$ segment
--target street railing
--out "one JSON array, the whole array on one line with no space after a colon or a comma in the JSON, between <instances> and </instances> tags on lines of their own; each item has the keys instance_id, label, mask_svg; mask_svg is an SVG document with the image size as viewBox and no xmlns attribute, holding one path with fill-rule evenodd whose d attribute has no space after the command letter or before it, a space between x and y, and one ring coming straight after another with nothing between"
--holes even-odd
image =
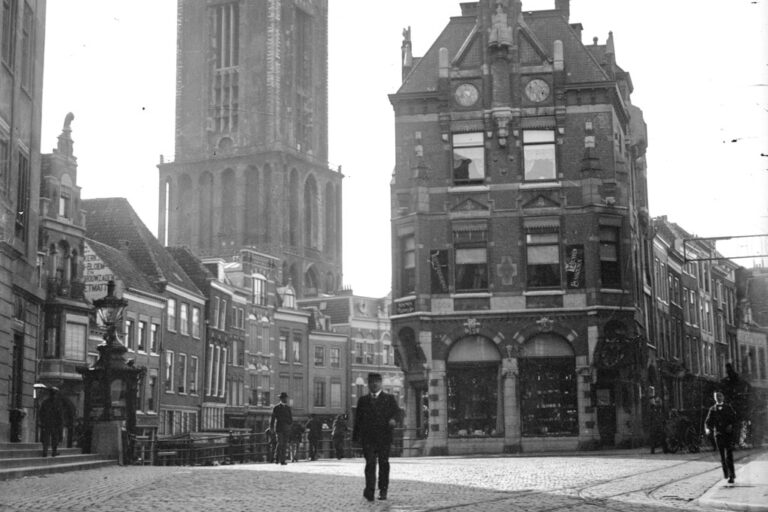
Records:
<instances>
[{"instance_id":1,"label":"street railing","mask_svg":"<svg viewBox=\"0 0 768 512\"><path fill-rule=\"evenodd\" d=\"M126 450L126 460L129 464L142 465L211 465L245 463L269 463L274 461L275 445L264 432L251 432L239 429L218 432L194 432L171 437L160 437L128 436ZM416 429L397 428L394 432L391 457L423 455L423 439L418 437ZM286 459L305 460L309 458L309 445L306 432L298 445L287 445ZM318 447L317 458L336 458L335 447L329 431L323 431ZM362 450L347 434L343 443L343 457L348 458L362 457Z\"/></svg>"}]
</instances>

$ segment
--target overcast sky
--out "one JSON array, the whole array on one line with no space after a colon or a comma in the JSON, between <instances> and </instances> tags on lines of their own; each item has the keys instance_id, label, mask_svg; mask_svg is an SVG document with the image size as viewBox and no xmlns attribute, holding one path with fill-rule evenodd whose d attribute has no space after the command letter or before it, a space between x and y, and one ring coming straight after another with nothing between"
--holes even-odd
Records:
<instances>
[{"instance_id":1,"label":"overcast sky","mask_svg":"<svg viewBox=\"0 0 768 512\"><path fill-rule=\"evenodd\" d=\"M571 0L571 22L582 22L584 44L598 37L601 44L613 30L617 63L631 74L634 87L632 102L643 110L649 133L648 164L651 216L665 215L699 237L768 233L768 35L766 31L768 0ZM157 165L161 154L172 155L174 147L176 0L49 0L47 17L42 152L52 151L67 112L74 112L73 135L79 165L78 180L84 198L126 196L150 229L157 233ZM451 17L460 13L458 0L330 0L329 87L330 165L344 167L344 281L357 295L384 296L391 288L389 186L394 163L394 117L387 95L396 91L400 83L400 47L403 27L411 25L414 56L423 55ZM524 10L552 8L555 0L524 0ZM739 240L738 247L727 248L726 254L741 255L755 250Z\"/></svg>"}]
</instances>

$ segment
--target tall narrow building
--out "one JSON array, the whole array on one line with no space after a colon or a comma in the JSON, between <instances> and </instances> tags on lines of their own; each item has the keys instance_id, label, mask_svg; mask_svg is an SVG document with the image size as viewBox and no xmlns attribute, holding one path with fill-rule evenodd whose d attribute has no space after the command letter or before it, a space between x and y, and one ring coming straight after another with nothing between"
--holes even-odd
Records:
<instances>
[{"instance_id":1,"label":"tall narrow building","mask_svg":"<svg viewBox=\"0 0 768 512\"><path fill-rule=\"evenodd\" d=\"M207 2L179 0L178 16L175 161L160 163L159 239L167 245L186 245L200 257L233 257L244 246L280 257L282 264L276 271L279 281L292 284L299 297L334 291L342 285L341 222L342 173L329 169L327 129L327 54L328 0L259 0Z\"/></svg>"}]
</instances>

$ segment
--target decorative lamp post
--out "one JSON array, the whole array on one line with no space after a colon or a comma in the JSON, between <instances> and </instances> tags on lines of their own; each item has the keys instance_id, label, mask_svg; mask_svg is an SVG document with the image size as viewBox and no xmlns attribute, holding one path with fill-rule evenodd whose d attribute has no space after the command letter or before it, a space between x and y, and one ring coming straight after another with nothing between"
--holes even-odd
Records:
<instances>
[{"instance_id":1,"label":"decorative lamp post","mask_svg":"<svg viewBox=\"0 0 768 512\"><path fill-rule=\"evenodd\" d=\"M98 346L99 356L93 366L76 368L84 379L84 418L85 428L91 435L85 451L110 456L122 456L122 433L123 429L129 434L134 433L136 422L136 401L139 382L146 372L146 368L134 366L134 362L125 358L126 348L120 341L117 334L117 326L121 325L123 313L127 305L127 300L114 295L115 283L111 279L107 286L107 295L103 298L92 301L105 328L104 342Z\"/></svg>"}]
</instances>

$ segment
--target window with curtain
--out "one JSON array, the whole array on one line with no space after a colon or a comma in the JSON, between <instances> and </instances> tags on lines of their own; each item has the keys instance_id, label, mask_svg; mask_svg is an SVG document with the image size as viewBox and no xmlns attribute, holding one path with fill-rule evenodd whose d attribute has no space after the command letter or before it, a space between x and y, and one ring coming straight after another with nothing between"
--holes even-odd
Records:
<instances>
[{"instance_id":1,"label":"window with curtain","mask_svg":"<svg viewBox=\"0 0 768 512\"><path fill-rule=\"evenodd\" d=\"M555 288L561 286L559 233L555 232L547 233L530 233L526 234L527 272L527 288Z\"/></svg>"},{"instance_id":2,"label":"window with curtain","mask_svg":"<svg viewBox=\"0 0 768 512\"><path fill-rule=\"evenodd\" d=\"M477 184L483 182L485 177L485 156L484 137L482 132L476 132L472 133L457 133L452 135L453 155L453 182L457 185Z\"/></svg>"},{"instance_id":3,"label":"window with curtain","mask_svg":"<svg viewBox=\"0 0 768 512\"><path fill-rule=\"evenodd\" d=\"M556 180L557 175L556 161L555 152L555 137L554 130L523 130L523 145L525 176L526 181Z\"/></svg>"},{"instance_id":4,"label":"window with curtain","mask_svg":"<svg viewBox=\"0 0 768 512\"><path fill-rule=\"evenodd\" d=\"M83 361L85 358L85 352L87 332L87 327L83 324L67 322L64 349L64 358L70 360Z\"/></svg>"}]
</instances>

